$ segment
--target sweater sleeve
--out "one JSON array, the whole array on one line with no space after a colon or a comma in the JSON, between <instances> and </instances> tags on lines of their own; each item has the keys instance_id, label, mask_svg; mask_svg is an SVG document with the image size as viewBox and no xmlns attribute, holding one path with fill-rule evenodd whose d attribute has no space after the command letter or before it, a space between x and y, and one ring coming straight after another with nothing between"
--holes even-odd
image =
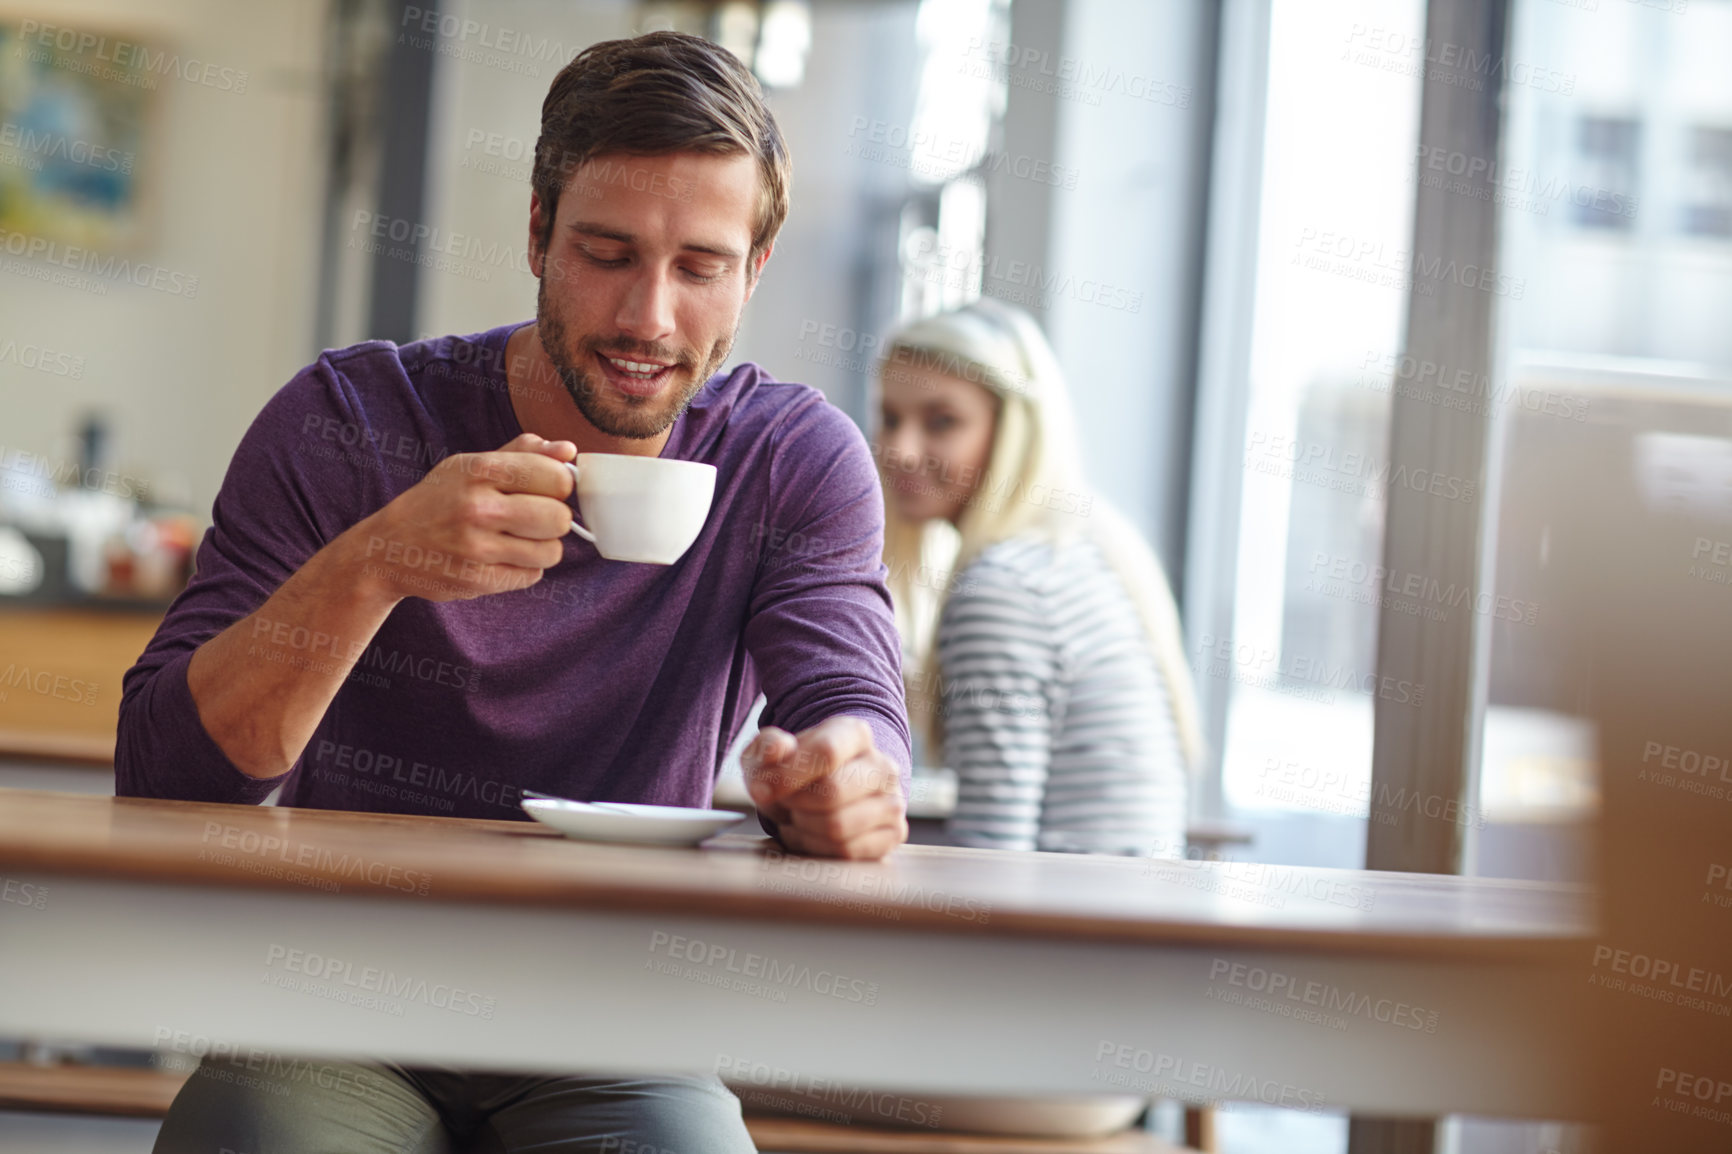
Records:
<instances>
[{"instance_id":1,"label":"sweater sleeve","mask_svg":"<svg viewBox=\"0 0 1732 1154\"><path fill-rule=\"evenodd\" d=\"M911 767L911 745L901 678L901 652L882 560L884 518L882 496L875 468L862 434L844 414L814 394L812 400L793 409L772 436L766 523L753 529L762 539L744 637L767 699L760 723L797 733L834 716L856 716L870 727L876 747L898 766L906 797Z\"/></svg>"},{"instance_id":2,"label":"sweater sleeve","mask_svg":"<svg viewBox=\"0 0 1732 1154\"><path fill-rule=\"evenodd\" d=\"M211 526L197 550L195 576L171 606L151 642L124 679L115 753L116 795L248 804L261 802L284 778L256 779L241 772L208 735L186 681L192 654L205 642L255 610L321 547L361 517L367 504L380 498L378 476L361 466L361 456L325 451L331 443L310 431L363 428L353 393L328 361L323 358L291 380L268 402L239 444L213 506Z\"/></svg>"},{"instance_id":3,"label":"sweater sleeve","mask_svg":"<svg viewBox=\"0 0 1732 1154\"><path fill-rule=\"evenodd\" d=\"M946 766L958 774L958 799L946 830L954 845L1031 851L1039 848L1044 794L1051 767L1054 733L1050 698L1058 680L1059 659L1050 624L1033 594L1019 583L1014 573L979 564L969 568L966 581L951 595L940 624L938 646Z\"/></svg>"}]
</instances>

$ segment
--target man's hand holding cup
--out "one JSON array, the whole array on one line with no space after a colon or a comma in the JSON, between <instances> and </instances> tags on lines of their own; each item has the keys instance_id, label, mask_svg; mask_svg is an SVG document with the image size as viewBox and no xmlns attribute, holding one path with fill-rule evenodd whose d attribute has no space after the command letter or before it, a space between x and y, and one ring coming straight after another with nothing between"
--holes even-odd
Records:
<instances>
[{"instance_id":1,"label":"man's hand holding cup","mask_svg":"<svg viewBox=\"0 0 1732 1154\"><path fill-rule=\"evenodd\" d=\"M462 600L530 587L561 560L574 513L567 503L575 485L568 463L576 458L576 445L524 433L495 452L450 455L437 463L423 479L344 534L359 557L366 584L391 601L414 595L432 601Z\"/></svg>"}]
</instances>

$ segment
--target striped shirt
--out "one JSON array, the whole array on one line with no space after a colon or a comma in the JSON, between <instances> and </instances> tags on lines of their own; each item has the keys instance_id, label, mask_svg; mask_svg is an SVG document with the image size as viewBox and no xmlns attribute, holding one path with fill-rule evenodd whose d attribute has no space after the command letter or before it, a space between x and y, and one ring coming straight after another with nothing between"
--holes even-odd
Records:
<instances>
[{"instance_id":1,"label":"striped shirt","mask_svg":"<svg viewBox=\"0 0 1732 1154\"><path fill-rule=\"evenodd\" d=\"M1166 687L1136 611L1119 578L1094 544L1083 538L1060 545L1014 537L989 547L968 567L944 609L937 636L947 764L959 777L958 803L947 829L954 844L994 848L1182 857L1186 812L1186 769Z\"/></svg>"}]
</instances>

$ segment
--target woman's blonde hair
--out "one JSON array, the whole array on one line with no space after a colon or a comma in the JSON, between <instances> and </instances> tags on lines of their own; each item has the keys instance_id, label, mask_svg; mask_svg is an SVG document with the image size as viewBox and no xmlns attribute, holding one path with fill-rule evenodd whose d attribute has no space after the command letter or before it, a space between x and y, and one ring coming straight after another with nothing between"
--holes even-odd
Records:
<instances>
[{"instance_id":1,"label":"woman's blonde hair","mask_svg":"<svg viewBox=\"0 0 1732 1154\"><path fill-rule=\"evenodd\" d=\"M942 723L934 692L919 690L935 684L936 632L948 591L985 548L1012 537L1062 543L1084 537L1096 545L1129 594L1163 679L1183 755L1190 772L1202 767L1204 745L1199 714L1174 600L1161 566L1137 529L1090 490L1083 476L1068 393L1058 361L1037 323L1024 311L987 297L960 308L911 323L889 341L878 369L881 381L910 370L935 371L986 387L999 401L989 462L959 520L953 560L942 559L944 526L901 519L887 493L885 559L907 650L910 710L937 755L942 751ZM881 471L891 464L880 457Z\"/></svg>"}]
</instances>

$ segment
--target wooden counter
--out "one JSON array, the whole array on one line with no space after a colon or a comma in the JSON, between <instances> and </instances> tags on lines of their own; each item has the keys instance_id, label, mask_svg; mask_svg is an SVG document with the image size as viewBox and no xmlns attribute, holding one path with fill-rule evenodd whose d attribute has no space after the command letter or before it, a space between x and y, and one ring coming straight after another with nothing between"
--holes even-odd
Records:
<instances>
[{"instance_id":1,"label":"wooden counter","mask_svg":"<svg viewBox=\"0 0 1732 1154\"><path fill-rule=\"evenodd\" d=\"M0 758L22 758L111 765L123 676L141 654L162 619L160 613L79 609L33 609L0 607Z\"/></svg>"}]
</instances>

